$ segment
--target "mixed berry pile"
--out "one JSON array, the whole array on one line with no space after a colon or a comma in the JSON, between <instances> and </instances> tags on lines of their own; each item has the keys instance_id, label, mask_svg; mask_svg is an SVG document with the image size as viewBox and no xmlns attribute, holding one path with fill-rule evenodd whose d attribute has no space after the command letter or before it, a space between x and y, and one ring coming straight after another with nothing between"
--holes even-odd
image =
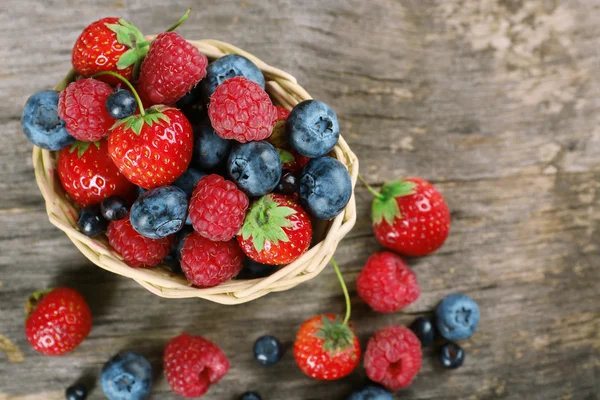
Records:
<instances>
[{"instance_id":1,"label":"mixed berry pile","mask_svg":"<svg viewBox=\"0 0 600 400\"><path fill-rule=\"evenodd\" d=\"M198 288L212 287L232 279L262 278L301 257L311 246L314 221L332 219L342 212L352 195L352 184L346 167L329 155L339 140L339 124L334 110L322 101L310 100L299 103L291 111L275 105L265 89L265 78L255 64L240 55L228 55L210 63L205 56L173 30L187 18L187 14L171 28L150 41L127 20L106 17L85 28L73 48L72 61L78 77L60 92L49 90L36 93L26 103L22 120L23 133L37 146L57 153L57 174L66 194L80 209L77 226L88 237L106 236L109 244L131 268L152 268L164 262ZM435 310L435 317L418 317L409 328L394 325L375 331L363 353L352 323L349 294L337 263L331 260L346 298L346 317L324 314L308 318L298 330L292 352L299 369L312 379L337 380L351 374L362 361L370 383L350 395L347 400L392 399L391 392L410 385L422 366L422 346L438 344L440 363L447 369L459 368L464 362L464 350L454 342L472 337L480 321L478 303L462 293L447 296ZM390 313L399 311L418 300L421 292L416 275L402 257L426 256L443 246L450 230L450 214L444 198L431 183L415 177L385 183L379 191L364 183L373 196L372 215L375 238L388 250L372 254L356 281L357 294L374 312ZM62 355L75 349L92 330L92 314L82 294L65 287L35 293L28 303L25 333L34 350L47 355ZM166 345L163 360L164 373L174 393L185 398L201 397L228 372L230 364L223 350L206 338L183 333ZM152 390L153 368L143 355L121 351L103 366L100 387L108 399L148 399ZM258 365L272 368L284 355L284 346L273 335L257 338L253 350ZM78 383L66 390L67 400L83 400L87 395L87 388ZM262 400L256 392L241 394L242 400Z\"/></svg>"}]
</instances>

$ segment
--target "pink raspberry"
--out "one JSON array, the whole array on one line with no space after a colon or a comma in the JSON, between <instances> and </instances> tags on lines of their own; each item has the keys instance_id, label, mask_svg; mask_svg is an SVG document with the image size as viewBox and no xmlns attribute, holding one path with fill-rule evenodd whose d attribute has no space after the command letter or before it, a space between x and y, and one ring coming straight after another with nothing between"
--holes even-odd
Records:
<instances>
[{"instance_id":1,"label":"pink raspberry","mask_svg":"<svg viewBox=\"0 0 600 400\"><path fill-rule=\"evenodd\" d=\"M268 95L258 84L243 77L239 76L228 79L218 86L211 97L208 112L211 123L218 136L225 139L234 139L241 143L262 140L270 136L276 121L277 112Z\"/></svg>"},{"instance_id":2,"label":"pink raspberry","mask_svg":"<svg viewBox=\"0 0 600 400\"><path fill-rule=\"evenodd\" d=\"M193 193L189 207L189 215L195 231L204 237L213 241L229 241L238 233L243 224L249 203L248 197L233 183L216 174L211 174L200 179Z\"/></svg>"},{"instance_id":3,"label":"pink raspberry","mask_svg":"<svg viewBox=\"0 0 600 400\"><path fill-rule=\"evenodd\" d=\"M115 122L108 113L105 106L106 99L113 93L113 89L106 83L95 79L90 78L88 79L80 79L69 84L66 89L60 93L58 107L58 115L63 121L64 119L67 132L78 140L86 142L92 142L97 141L107 136L111 127Z\"/></svg>"},{"instance_id":4,"label":"pink raspberry","mask_svg":"<svg viewBox=\"0 0 600 400\"><path fill-rule=\"evenodd\" d=\"M291 111L281 106L275 106L276 110L276 118L275 116L276 121L285 121L289 115Z\"/></svg>"},{"instance_id":5,"label":"pink raspberry","mask_svg":"<svg viewBox=\"0 0 600 400\"><path fill-rule=\"evenodd\" d=\"M229 280L236 276L241 269L244 256L242 251L235 240L217 242L204 238L195 231L186 237L181 252L181 267L187 279L193 284L199 287L212 287Z\"/></svg>"},{"instance_id":6,"label":"pink raspberry","mask_svg":"<svg viewBox=\"0 0 600 400\"><path fill-rule=\"evenodd\" d=\"M420 294L420 289L415 274L400 257L390 252L380 252L372 255L368 260L364 268L359 275L357 279L357 291L360 297L374 310L380 312L393 312L403 308L417 300Z\"/></svg>"},{"instance_id":7,"label":"pink raspberry","mask_svg":"<svg viewBox=\"0 0 600 400\"><path fill-rule=\"evenodd\" d=\"M373 381L382 385L391 390L396 391L411 384L413 379L421 369L422 361L422 356L421 343L415 334L407 328L402 326L391 326L376 331L374 335L368 342L364 360L364 367L369 378Z\"/></svg>"}]
</instances>

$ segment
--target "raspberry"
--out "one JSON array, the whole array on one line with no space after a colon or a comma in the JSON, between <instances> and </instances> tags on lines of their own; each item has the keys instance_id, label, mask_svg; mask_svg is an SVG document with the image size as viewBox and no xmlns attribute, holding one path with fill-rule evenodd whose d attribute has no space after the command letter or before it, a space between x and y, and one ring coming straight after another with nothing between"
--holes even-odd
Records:
<instances>
[{"instance_id":1,"label":"raspberry","mask_svg":"<svg viewBox=\"0 0 600 400\"><path fill-rule=\"evenodd\" d=\"M229 368L229 362L223 351L214 343L200 336L194 336L187 334L182 334L170 340L165 349L163 363L168 382L172 389L177 395L187 398L194 398L199 397L206 393L211 385L219 382L227 372Z\"/></svg>"},{"instance_id":2,"label":"raspberry","mask_svg":"<svg viewBox=\"0 0 600 400\"><path fill-rule=\"evenodd\" d=\"M232 278L238 274L241 269L244 256L236 241L232 240L224 242L218 242L212 241L201 236L198 233L194 232L186 237L181 253L181 263L182 269L186 277L190 282L199 287L213 287Z\"/></svg>"},{"instance_id":3,"label":"raspberry","mask_svg":"<svg viewBox=\"0 0 600 400\"><path fill-rule=\"evenodd\" d=\"M138 85L139 94L146 105L155 104L171 104L176 102L194 87L206 74L207 58L194 46L188 42L175 32L166 32L158 35L152 42L142 65Z\"/></svg>"},{"instance_id":4,"label":"raspberry","mask_svg":"<svg viewBox=\"0 0 600 400\"><path fill-rule=\"evenodd\" d=\"M417 300L420 294L420 290L415 274L400 257L390 252L380 252L372 255L368 260L364 268L357 278L357 291L360 297L374 310L380 312L393 312L403 308Z\"/></svg>"},{"instance_id":5,"label":"raspberry","mask_svg":"<svg viewBox=\"0 0 600 400\"><path fill-rule=\"evenodd\" d=\"M120 254L128 265L134 268L156 266L169 254L171 246L173 240L172 236L159 239L153 239L145 237L135 231L131 224L129 216L119 221L111 221L108 227L107 232L109 243L116 252Z\"/></svg>"},{"instance_id":6,"label":"raspberry","mask_svg":"<svg viewBox=\"0 0 600 400\"><path fill-rule=\"evenodd\" d=\"M258 84L243 77L239 76L227 80L219 85L211 97L208 112L211 123L218 136L225 139L234 139L242 143L253 141L263 140L271 135L275 122L277 112L268 95Z\"/></svg>"},{"instance_id":7,"label":"raspberry","mask_svg":"<svg viewBox=\"0 0 600 400\"><path fill-rule=\"evenodd\" d=\"M189 208L189 215L195 230L202 236L213 241L227 241L232 239L239 231L242 226L249 203L248 197L233 183L216 174L211 174L200 179L191 198Z\"/></svg>"},{"instance_id":8,"label":"raspberry","mask_svg":"<svg viewBox=\"0 0 600 400\"><path fill-rule=\"evenodd\" d=\"M382 385L391 390L398 390L411 384L413 379L421 369L422 361L422 356L421 343L414 333L407 328L402 326L391 326L376 331L374 335L368 342L364 360L364 367L369 378L373 381Z\"/></svg>"},{"instance_id":9,"label":"raspberry","mask_svg":"<svg viewBox=\"0 0 600 400\"><path fill-rule=\"evenodd\" d=\"M276 114L275 119L277 121L285 121L289 115L291 111L281 106L275 106L276 110Z\"/></svg>"},{"instance_id":10,"label":"raspberry","mask_svg":"<svg viewBox=\"0 0 600 400\"><path fill-rule=\"evenodd\" d=\"M105 107L106 99L113 93L113 89L106 83L95 79L90 78L88 79L81 79L69 84L65 90L60 93L58 107L58 113L60 118L65 121L67 132L80 141L89 142L97 141L107 136L111 127L115 122L109 115Z\"/></svg>"}]
</instances>

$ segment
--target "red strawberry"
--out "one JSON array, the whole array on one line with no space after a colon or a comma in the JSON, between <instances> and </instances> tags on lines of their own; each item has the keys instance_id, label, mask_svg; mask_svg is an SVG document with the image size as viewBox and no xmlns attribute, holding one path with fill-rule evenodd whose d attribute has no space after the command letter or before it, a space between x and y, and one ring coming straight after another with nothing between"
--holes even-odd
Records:
<instances>
[{"instance_id":1,"label":"red strawberry","mask_svg":"<svg viewBox=\"0 0 600 400\"><path fill-rule=\"evenodd\" d=\"M174 32L166 32L158 35L152 42L142 65L138 85L138 90L145 104L173 104L191 90L206 74L207 58L193 45Z\"/></svg>"},{"instance_id":2,"label":"red strawberry","mask_svg":"<svg viewBox=\"0 0 600 400\"><path fill-rule=\"evenodd\" d=\"M118 125L114 127L110 135L108 145L110 156L117 167L130 181L143 188L150 189L171 184L185 172L191 160L193 147L193 132L190 123L180 110L163 106L156 106L143 111L141 115L135 115L120 121Z\"/></svg>"},{"instance_id":3,"label":"red strawberry","mask_svg":"<svg viewBox=\"0 0 600 400\"><path fill-rule=\"evenodd\" d=\"M88 305L83 297L75 290L63 286L49 291L36 292L31 297L26 308L28 314L25 325L26 338L35 350L46 355L62 355L75 349L88 335L92 326L92 316Z\"/></svg>"},{"instance_id":4,"label":"red strawberry","mask_svg":"<svg viewBox=\"0 0 600 400\"><path fill-rule=\"evenodd\" d=\"M295 340L293 352L296 363L303 372L310 377L323 380L335 380L346 376L352 372L360 361L361 351L359 341L351 325L345 324L331 314L326 314L313 317L304 322L298 332Z\"/></svg>"},{"instance_id":5,"label":"red strawberry","mask_svg":"<svg viewBox=\"0 0 600 400\"><path fill-rule=\"evenodd\" d=\"M409 256L424 256L433 252L442 246L448 235L450 227L450 213L447 205L443 197L433 185L420 178L412 177L402 180L386 183L379 192L367 185L368 189L376 196L372 205L372 214L374 233L376 237L382 245L401 254Z\"/></svg>"},{"instance_id":6,"label":"red strawberry","mask_svg":"<svg viewBox=\"0 0 600 400\"><path fill-rule=\"evenodd\" d=\"M242 249L248 257L260 263L273 265L288 264L300 257L309 247L312 236L312 227L310 218L306 212L292 197L279 194L267 194L254 202L250 209L240 233L237 238Z\"/></svg>"},{"instance_id":7,"label":"red strawberry","mask_svg":"<svg viewBox=\"0 0 600 400\"><path fill-rule=\"evenodd\" d=\"M67 194L81 207L99 203L106 198L114 195L126 199L132 199L135 194L136 187L122 175L109 157L107 139L92 143L88 142L76 142L70 148L66 148L60 151L57 166L60 181Z\"/></svg>"},{"instance_id":8,"label":"red strawberry","mask_svg":"<svg viewBox=\"0 0 600 400\"><path fill-rule=\"evenodd\" d=\"M148 50L148 45L145 41L144 35L134 26L126 20L113 17L109 17L96 21L85 28L75 43L72 52L72 64L78 74L89 77L96 73L103 71L110 71L117 72L128 80L132 81L132 72L136 63L142 60ZM115 77L105 75L98 79L114 85L119 82Z\"/></svg>"}]
</instances>

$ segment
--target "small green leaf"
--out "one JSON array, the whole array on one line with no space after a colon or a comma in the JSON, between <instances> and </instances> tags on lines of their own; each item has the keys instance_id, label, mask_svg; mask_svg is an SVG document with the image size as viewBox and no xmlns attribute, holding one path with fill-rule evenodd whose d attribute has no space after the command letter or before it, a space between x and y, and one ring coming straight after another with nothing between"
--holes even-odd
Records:
<instances>
[{"instance_id":1,"label":"small green leaf","mask_svg":"<svg viewBox=\"0 0 600 400\"><path fill-rule=\"evenodd\" d=\"M144 119L141 118L137 118L133 120L131 128L133 130L136 135L140 135L142 129L144 124Z\"/></svg>"},{"instance_id":2,"label":"small green leaf","mask_svg":"<svg viewBox=\"0 0 600 400\"><path fill-rule=\"evenodd\" d=\"M82 158L81 157L87 150L90 147L91 143L89 142L75 141L72 145L69 150L69 153L73 153L76 149L77 151L78 158ZM94 141L94 144L99 148L100 143L96 144Z\"/></svg>"},{"instance_id":3,"label":"small green leaf","mask_svg":"<svg viewBox=\"0 0 600 400\"><path fill-rule=\"evenodd\" d=\"M97 147L95 148L100 149L100 141L94 141L93 144Z\"/></svg>"},{"instance_id":4,"label":"small green leaf","mask_svg":"<svg viewBox=\"0 0 600 400\"><path fill-rule=\"evenodd\" d=\"M293 154L288 151L278 148L277 149L282 164L286 164L294 161L294 157Z\"/></svg>"},{"instance_id":5,"label":"small green leaf","mask_svg":"<svg viewBox=\"0 0 600 400\"><path fill-rule=\"evenodd\" d=\"M118 69L125 69L132 65L136 63L140 57L139 53L137 50L133 49L129 49L119 57L119 59L116 65Z\"/></svg>"},{"instance_id":6,"label":"small green leaf","mask_svg":"<svg viewBox=\"0 0 600 400\"><path fill-rule=\"evenodd\" d=\"M374 225L379 225L384 219L389 225L393 224L395 218L401 218L401 214L397 203L396 198L377 198L373 200L372 207L372 218Z\"/></svg>"},{"instance_id":7,"label":"small green leaf","mask_svg":"<svg viewBox=\"0 0 600 400\"><path fill-rule=\"evenodd\" d=\"M141 43L145 41L145 38L141 31L134 25L130 22L124 19L119 19L119 24L127 29L132 36L133 34L134 40L135 38L136 43Z\"/></svg>"},{"instance_id":8,"label":"small green leaf","mask_svg":"<svg viewBox=\"0 0 600 400\"><path fill-rule=\"evenodd\" d=\"M390 198L402 197L410 195L415 193L413 189L418 185L414 182L408 181L404 181L400 180L386 183L382 188L381 192L383 196Z\"/></svg>"},{"instance_id":9,"label":"small green leaf","mask_svg":"<svg viewBox=\"0 0 600 400\"><path fill-rule=\"evenodd\" d=\"M124 45L132 49L134 45L133 41L134 37L131 33L131 30L124 26L120 24L105 24L107 28L116 34L117 40L119 43Z\"/></svg>"}]
</instances>

